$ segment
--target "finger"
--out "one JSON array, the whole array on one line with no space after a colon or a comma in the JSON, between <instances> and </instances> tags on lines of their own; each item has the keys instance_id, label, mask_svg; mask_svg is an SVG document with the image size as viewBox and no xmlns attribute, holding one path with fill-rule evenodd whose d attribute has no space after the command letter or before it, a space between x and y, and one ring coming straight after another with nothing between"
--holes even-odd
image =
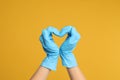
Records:
<instances>
[{"instance_id":1,"label":"finger","mask_svg":"<svg viewBox=\"0 0 120 80\"><path fill-rule=\"evenodd\" d=\"M50 33L48 34L52 34L52 33L58 36L59 36L59 31L55 28L51 26L48 26L47 31Z\"/></svg>"},{"instance_id":2,"label":"finger","mask_svg":"<svg viewBox=\"0 0 120 80\"><path fill-rule=\"evenodd\" d=\"M40 37L40 41L45 48L45 43L44 42L42 34Z\"/></svg>"},{"instance_id":3,"label":"finger","mask_svg":"<svg viewBox=\"0 0 120 80\"><path fill-rule=\"evenodd\" d=\"M42 34L43 40L50 41L50 32L48 32L45 28L42 32Z\"/></svg>"},{"instance_id":4,"label":"finger","mask_svg":"<svg viewBox=\"0 0 120 80\"><path fill-rule=\"evenodd\" d=\"M70 38L70 42L74 43L79 41L80 37L80 35L74 27L72 27L70 34L71 35Z\"/></svg>"},{"instance_id":5,"label":"finger","mask_svg":"<svg viewBox=\"0 0 120 80\"><path fill-rule=\"evenodd\" d=\"M72 28L72 26L66 26L60 31L60 35L61 37L65 35L66 34L70 33L70 32Z\"/></svg>"},{"instance_id":6,"label":"finger","mask_svg":"<svg viewBox=\"0 0 120 80\"><path fill-rule=\"evenodd\" d=\"M74 27L73 26L70 32L71 36L73 36L77 34L78 34L78 33Z\"/></svg>"}]
</instances>

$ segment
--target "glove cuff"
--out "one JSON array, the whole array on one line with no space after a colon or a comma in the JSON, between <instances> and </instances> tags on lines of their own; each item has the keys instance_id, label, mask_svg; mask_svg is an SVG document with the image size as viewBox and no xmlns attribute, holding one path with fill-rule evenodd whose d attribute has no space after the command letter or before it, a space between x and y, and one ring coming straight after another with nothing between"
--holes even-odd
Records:
<instances>
[{"instance_id":1,"label":"glove cuff","mask_svg":"<svg viewBox=\"0 0 120 80\"><path fill-rule=\"evenodd\" d=\"M71 68L77 66L77 62L75 57L73 53L68 53L64 52L66 53L63 52L59 54L61 55L60 56L62 60L62 65L68 68Z\"/></svg>"},{"instance_id":2,"label":"glove cuff","mask_svg":"<svg viewBox=\"0 0 120 80\"><path fill-rule=\"evenodd\" d=\"M58 61L58 57L60 56L57 55L55 56L48 56L42 61L41 66L42 66L51 70L55 71L57 66Z\"/></svg>"}]
</instances>

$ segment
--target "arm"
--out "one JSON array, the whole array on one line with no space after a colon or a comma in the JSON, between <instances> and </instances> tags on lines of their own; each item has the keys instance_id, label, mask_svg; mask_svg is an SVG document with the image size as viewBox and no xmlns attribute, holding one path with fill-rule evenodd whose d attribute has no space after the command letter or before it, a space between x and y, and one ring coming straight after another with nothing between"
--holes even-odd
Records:
<instances>
[{"instance_id":1,"label":"arm","mask_svg":"<svg viewBox=\"0 0 120 80\"><path fill-rule=\"evenodd\" d=\"M78 65L75 57L73 53L72 52L75 48L80 38L80 35L74 27L70 26L67 26L63 28L60 33L62 37L63 36L67 33L68 33L68 36L63 44L61 45L60 50L60 56L62 60L62 65L66 67L71 80L85 80L85 78L82 73L78 67Z\"/></svg>"},{"instance_id":2,"label":"arm","mask_svg":"<svg viewBox=\"0 0 120 80\"><path fill-rule=\"evenodd\" d=\"M30 80L46 80L49 73L50 73L50 69L48 69L44 67L40 66L37 70L33 75Z\"/></svg>"},{"instance_id":3,"label":"arm","mask_svg":"<svg viewBox=\"0 0 120 80\"><path fill-rule=\"evenodd\" d=\"M59 54L59 49L55 43L54 42L52 38L52 33L57 34L58 34L58 32L55 28L51 27L47 27L49 28L43 30L42 33L42 35L40 37L40 41L44 50L46 54L46 56L42 62L40 66L37 70L33 75L30 80L46 80L47 77L51 70L54 70L55 71L57 66Z\"/></svg>"},{"instance_id":4,"label":"arm","mask_svg":"<svg viewBox=\"0 0 120 80\"><path fill-rule=\"evenodd\" d=\"M80 67L75 67L71 68L67 68L67 71L69 75L70 79L71 80L86 80L84 76L79 68Z\"/></svg>"}]
</instances>

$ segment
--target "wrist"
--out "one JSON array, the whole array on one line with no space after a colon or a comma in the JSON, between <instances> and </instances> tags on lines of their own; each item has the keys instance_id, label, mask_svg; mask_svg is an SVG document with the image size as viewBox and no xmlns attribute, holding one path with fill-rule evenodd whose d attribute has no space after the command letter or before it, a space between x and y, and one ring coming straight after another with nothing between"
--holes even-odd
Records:
<instances>
[{"instance_id":1,"label":"wrist","mask_svg":"<svg viewBox=\"0 0 120 80\"><path fill-rule=\"evenodd\" d=\"M47 54L47 55L44 59L41 64L41 66L45 67L51 70L56 70L57 65L58 61L59 54L58 56L58 54L56 55L51 55Z\"/></svg>"},{"instance_id":2,"label":"wrist","mask_svg":"<svg viewBox=\"0 0 120 80\"><path fill-rule=\"evenodd\" d=\"M77 62L75 57L73 53L71 52L63 52L63 50L61 54L60 52L60 56L62 60L62 65L68 68L71 68L77 66Z\"/></svg>"}]
</instances>

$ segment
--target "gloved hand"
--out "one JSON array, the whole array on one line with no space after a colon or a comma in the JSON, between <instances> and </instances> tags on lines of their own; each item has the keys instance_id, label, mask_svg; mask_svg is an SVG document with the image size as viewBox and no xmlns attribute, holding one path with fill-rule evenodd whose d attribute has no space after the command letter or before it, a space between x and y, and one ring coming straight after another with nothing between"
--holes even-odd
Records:
<instances>
[{"instance_id":1,"label":"gloved hand","mask_svg":"<svg viewBox=\"0 0 120 80\"><path fill-rule=\"evenodd\" d=\"M59 49L55 43L54 42L52 37L52 33L58 36L59 35L59 31L56 29L50 26L48 28L42 31L42 35L40 36L40 40L42 44L42 46L47 55L45 59L42 61L41 66L45 67L51 70L56 70L57 63L58 61L59 53Z\"/></svg>"},{"instance_id":2,"label":"gloved hand","mask_svg":"<svg viewBox=\"0 0 120 80\"><path fill-rule=\"evenodd\" d=\"M68 68L71 68L77 66L77 64L74 54L72 52L76 46L76 45L80 38L80 35L79 34L74 27L70 26L67 26L65 27L61 30L60 35L61 37L65 35L67 32L68 34L68 36L62 45L61 44L60 50L60 54L62 61L62 65Z\"/></svg>"}]
</instances>

